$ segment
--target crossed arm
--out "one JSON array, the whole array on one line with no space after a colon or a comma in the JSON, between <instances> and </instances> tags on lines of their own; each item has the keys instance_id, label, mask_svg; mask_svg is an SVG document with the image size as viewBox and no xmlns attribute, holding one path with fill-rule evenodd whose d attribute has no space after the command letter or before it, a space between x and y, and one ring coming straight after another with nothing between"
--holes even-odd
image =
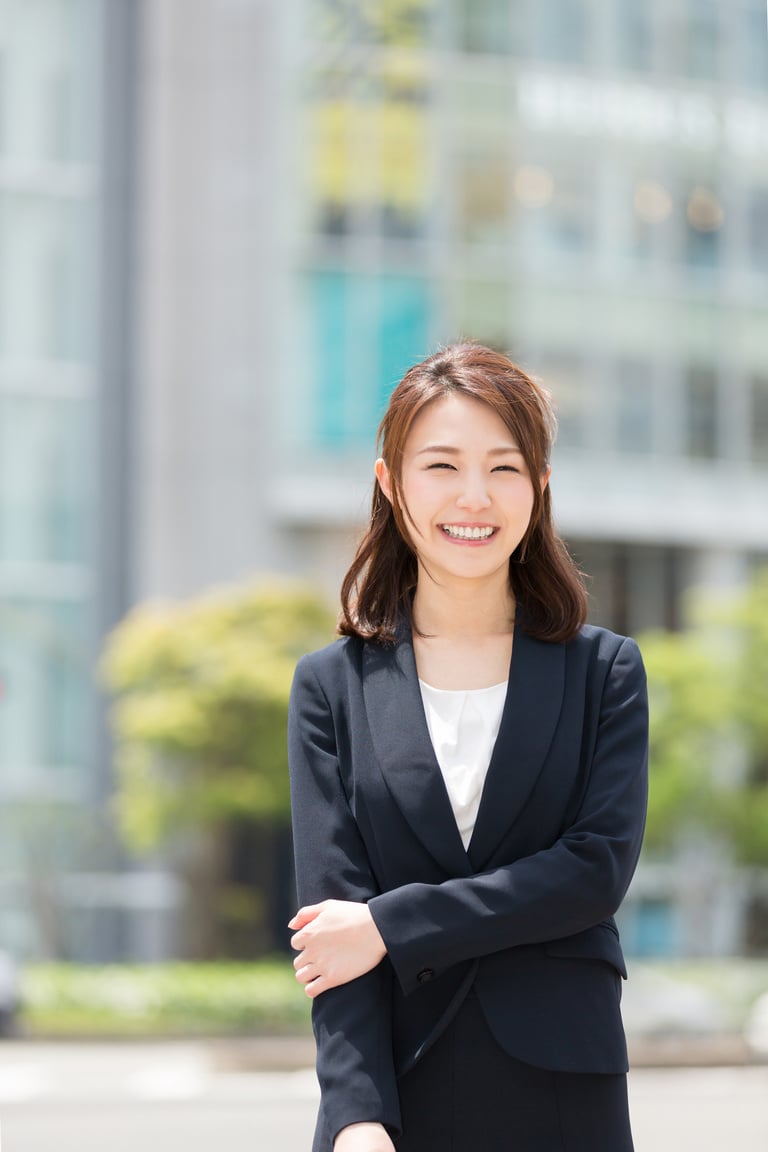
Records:
<instances>
[{"instance_id":1,"label":"crossed arm","mask_svg":"<svg viewBox=\"0 0 768 1152\"><path fill-rule=\"evenodd\" d=\"M597 745L582 806L572 825L552 846L533 855L474 876L451 879L437 885L414 883L358 901L326 900L303 906L288 925L296 930L291 942L299 954L295 960L296 976L311 997L365 974L388 955L405 994L418 988L417 973L427 966L437 974L456 963L506 948L575 934L611 916L621 903L636 865L642 840L646 803L647 712L644 670L635 644L627 639L617 653L604 688Z\"/></svg>"}]
</instances>

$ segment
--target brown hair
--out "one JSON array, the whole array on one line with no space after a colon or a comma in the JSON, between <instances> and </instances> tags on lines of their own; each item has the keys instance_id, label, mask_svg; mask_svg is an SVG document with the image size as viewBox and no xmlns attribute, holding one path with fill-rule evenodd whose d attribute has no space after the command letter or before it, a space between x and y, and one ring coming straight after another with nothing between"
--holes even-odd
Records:
<instances>
[{"instance_id":1,"label":"brown hair","mask_svg":"<svg viewBox=\"0 0 768 1152\"><path fill-rule=\"evenodd\" d=\"M582 577L554 528L549 484L542 490L535 480L547 467L557 424L546 392L503 354L475 343L454 343L411 368L393 392L379 429L377 443L390 472L391 504L375 480L370 522L342 584L339 633L384 643L394 643L399 620L410 611L411 594L417 583L417 558L407 527L408 510L402 499L401 478L403 452L414 418L428 403L455 392L481 401L492 408L516 439L533 482L534 503L528 529L509 561L510 588L525 614L527 632L540 639L555 642L572 638L583 625L587 611L587 596Z\"/></svg>"}]
</instances>

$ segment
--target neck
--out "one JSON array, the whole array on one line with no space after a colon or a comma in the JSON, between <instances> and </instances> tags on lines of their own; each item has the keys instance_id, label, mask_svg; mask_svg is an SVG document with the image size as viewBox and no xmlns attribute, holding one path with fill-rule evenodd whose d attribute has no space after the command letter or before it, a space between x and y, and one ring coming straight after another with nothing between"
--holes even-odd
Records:
<instances>
[{"instance_id":1,"label":"neck","mask_svg":"<svg viewBox=\"0 0 768 1152\"><path fill-rule=\"evenodd\" d=\"M505 572L499 580L495 578L478 585L478 581L464 581L448 585L435 583L428 574L420 570L413 605L413 620L415 629L425 637L476 637L509 634L514 630L515 600Z\"/></svg>"}]
</instances>

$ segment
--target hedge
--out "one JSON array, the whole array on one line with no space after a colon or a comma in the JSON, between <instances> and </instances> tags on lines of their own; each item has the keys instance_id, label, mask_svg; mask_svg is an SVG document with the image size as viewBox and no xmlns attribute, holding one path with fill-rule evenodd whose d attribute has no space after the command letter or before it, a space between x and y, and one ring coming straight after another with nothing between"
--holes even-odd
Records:
<instances>
[{"instance_id":1,"label":"hedge","mask_svg":"<svg viewBox=\"0 0 768 1152\"><path fill-rule=\"evenodd\" d=\"M112 965L103 967L60 964L30 964L22 971L19 1031L27 1036L226 1035L255 1033L300 1034L310 1030L310 1002L296 981L289 961L281 959L250 964L221 963L215 964Z\"/></svg>"}]
</instances>

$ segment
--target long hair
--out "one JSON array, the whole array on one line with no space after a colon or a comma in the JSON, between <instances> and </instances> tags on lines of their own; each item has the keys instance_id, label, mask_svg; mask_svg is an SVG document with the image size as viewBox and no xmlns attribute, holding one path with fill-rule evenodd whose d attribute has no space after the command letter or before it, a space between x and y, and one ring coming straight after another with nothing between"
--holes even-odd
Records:
<instances>
[{"instance_id":1,"label":"long hair","mask_svg":"<svg viewBox=\"0 0 768 1152\"><path fill-rule=\"evenodd\" d=\"M375 480L370 521L341 587L340 634L393 644L402 614L408 615L418 569L416 552L408 527L408 511L402 496L402 462L405 445L415 417L428 403L450 394L464 395L489 405L514 437L523 456L532 482L534 501L528 529L509 561L509 580L516 601L524 610L527 631L539 639L554 642L570 639L581 629L587 615L587 595L581 575L554 528L549 484L542 490L537 480L547 468L557 425L547 393L503 354L476 343L456 343L410 368L393 392L378 432L377 444L390 473L391 504Z\"/></svg>"}]
</instances>

